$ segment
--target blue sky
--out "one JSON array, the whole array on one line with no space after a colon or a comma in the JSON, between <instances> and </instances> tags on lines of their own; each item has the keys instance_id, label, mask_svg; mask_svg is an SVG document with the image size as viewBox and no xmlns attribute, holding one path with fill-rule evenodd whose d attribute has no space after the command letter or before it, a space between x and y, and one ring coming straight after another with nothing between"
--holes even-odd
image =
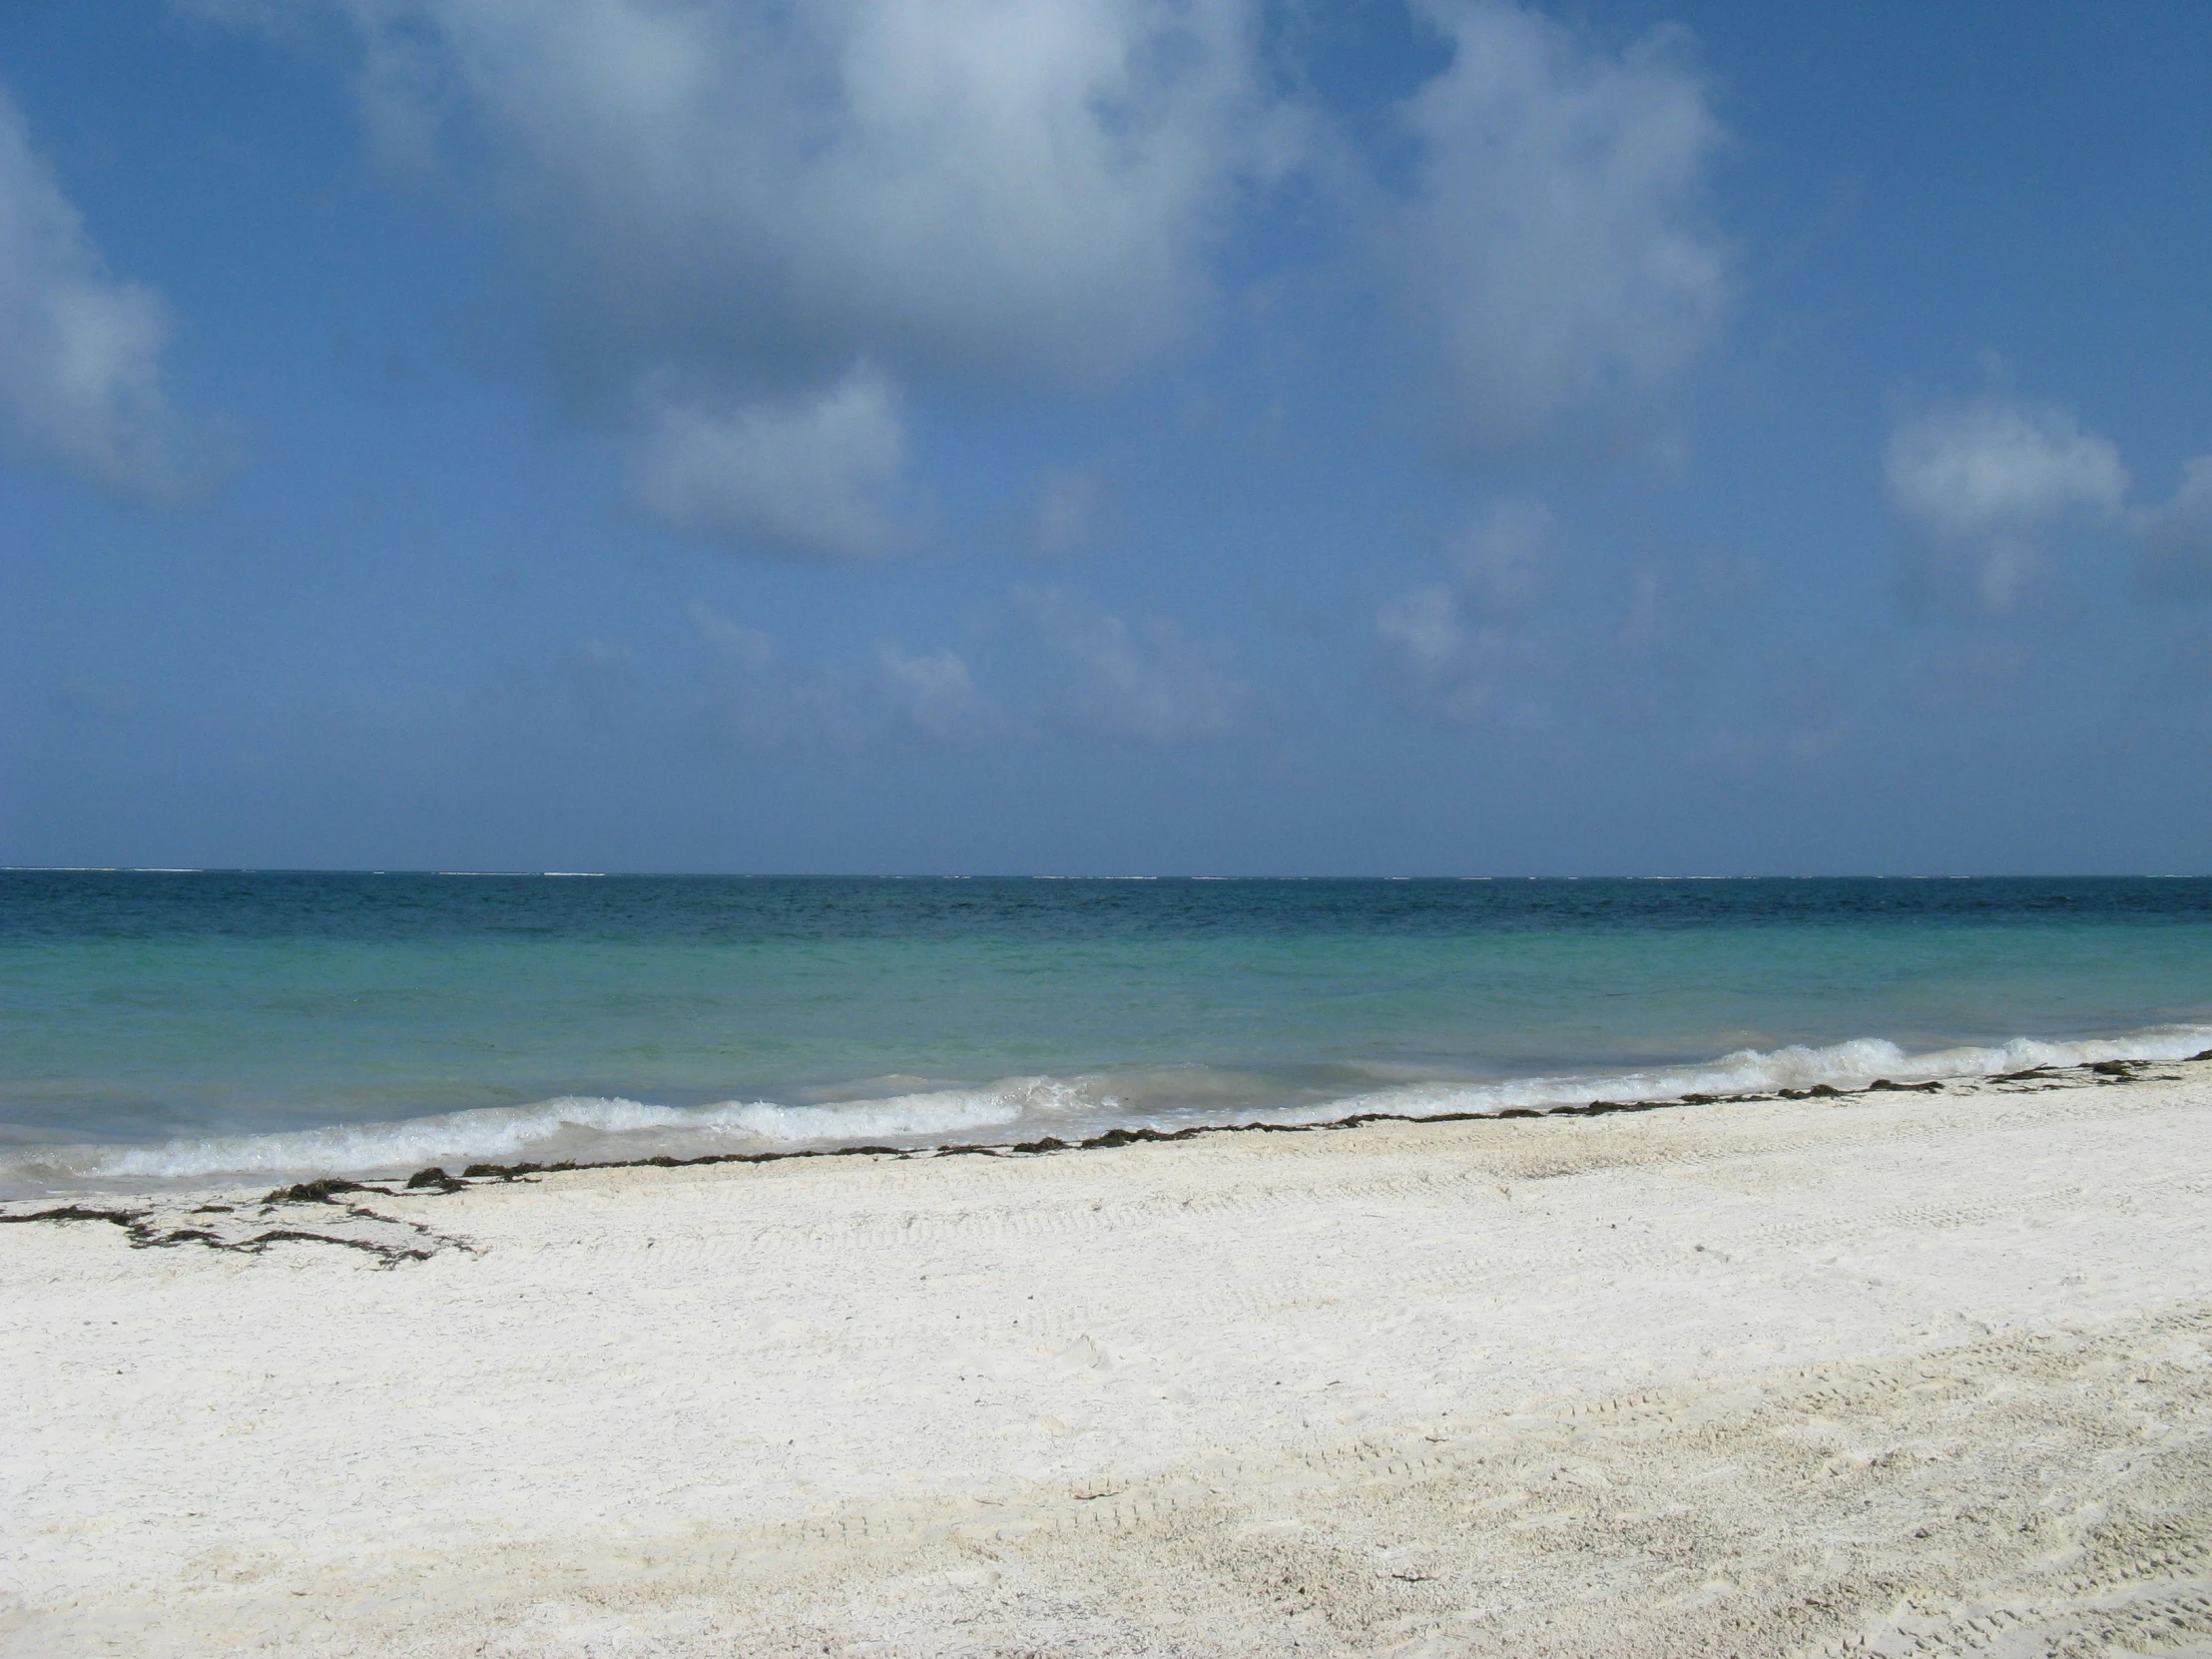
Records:
<instances>
[{"instance_id":1,"label":"blue sky","mask_svg":"<svg viewBox=\"0 0 2212 1659\"><path fill-rule=\"evenodd\" d=\"M2212 805L2212 10L2199 5L1298 4L1211 0L703 3L699 0L207 0L0 9L0 862L893 871L1647 873L2205 871Z\"/></svg>"}]
</instances>

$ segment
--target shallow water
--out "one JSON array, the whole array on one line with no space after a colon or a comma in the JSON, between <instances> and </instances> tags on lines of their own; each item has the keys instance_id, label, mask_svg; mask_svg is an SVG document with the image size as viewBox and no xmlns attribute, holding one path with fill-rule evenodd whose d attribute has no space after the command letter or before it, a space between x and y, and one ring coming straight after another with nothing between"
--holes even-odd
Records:
<instances>
[{"instance_id":1,"label":"shallow water","mask_svg":"<svg viewBox=\"0 0 2212 1659\"><path fill-rule=\"evenodd\" d=\"M2212 879L1281 881L635 877L224 872L0 871L0 1194L409 1168L430 1162L652 1156L847 1143L1066 1137L1117 1125L1319 1120L1368 1110L1421 1112L1971 1073L2051 1060L2189 1054L2212 1045Z\"/></svg>"}]
</instances>

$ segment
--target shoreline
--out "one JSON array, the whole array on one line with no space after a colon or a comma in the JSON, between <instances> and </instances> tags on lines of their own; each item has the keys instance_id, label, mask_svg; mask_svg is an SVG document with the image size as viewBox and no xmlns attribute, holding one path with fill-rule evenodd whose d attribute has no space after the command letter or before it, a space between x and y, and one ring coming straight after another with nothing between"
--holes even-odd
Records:
<instances>
[{"instance_id":1,"label":"shoreline","mask_svg":"<svg viewBox=\"0 0 2212 1659\"><path fill-rule=\"evenodd\" d=\"M1029 1156L1189 1141L1223 1134L1296 1134L1349 1130L1379 1123L1432 1124L1644 1113L1693 1106L1848 1098L1879 1093L1947 1093L1994 1083L2045 1083L2060 1087L2071 1074L2108 1083L2141 1080L2147 1068L2212 1063L2212 1048L2177 1059L2113 1058L2065 1065L2045 1064L2012 1071L1946 1076L1906 1083L1879 1077L1856 1089L1822 1083L1799 1089L1728 1093L1692 1092L1670 1097L1575 1102L1434 1113L1361 1112L1314 1122L1197 1123L1170 1130L1147 1126L1111 1129L1075 1140L1046 1135L1027 1141L951 1142L906 1146L873 1143L688 1155L660 1154L637 1158L469 1163L456 1178L441 1165L428 1165L407 1175L317 1176L270 1190L263 1203L320 1202L342 1193L365 1192L393 1196L392 1181L409 1190L455 1191L478 1180L515 1180L548 1173L651 1168L673 1169L847 1157L918 1159L960 1156ZM5 1213L10 1206L47 1202L56 1197L0 1199L0 1223L80 1219L125 1220L119 1213L95 1213L77 1201L140 1195L120 1183L112 1188L69 1188L69 1201L55 1211L23 1216ZM217 1171L205 1187L170 1186L162 1191L169 1198L233 1193L245 1186Z\"/></svg>"},{"instance_id":2,"label":"shoreline","mask_svg":"<svg viewBox=\"0 0 2212 1659\"><path fill-rule=\"evenodd\" d=\"M1251 1091L1257 1074L1222 1071L1241 1103L1150 1095L1151 1078L1220 1070L1205 1064L1142 1066L966 1083L911 1077L873 1079L905 1091L790 1104L737 1098L679 1107L615 1094L547 1096L520 1102L281 1128L174 1134L158 1141L48 1141L35 1134L0 1150L0 1203L139 1191L179 1192L273 1178L279 1188L325 1180L386 1182L431 1169L496 1172L840 1155L1052 1151L1196 1134L1341 1128L1372 1121L1429 1121L1651 1110L1670 1105L1827 1097L1894 1088L1919 1090L2092 1067L2191 1063L2211 1053L2212 1024L2165 1022L2131 1030L1955 1043L1909 1052L1889 1038L1864 1036L1645 1062L1640 1067L1479 1077L1380 1076L1327 1091L1321 1100Z\"/></svg>"},{"instance_id":3,"label":"shoreline","mask_svg":"<svg viewBox=\"0 0 2212 1659\"><path fill-rule=\"evenodd\" d=\"M643 1654L1591 1654L1948 1650L2212 1639L2212 1061L2181 1061L1681 1110L1366 1122L1325 1135L1220 1131L1091 1147L1084 1158L904 1153L551 1170L258 1204L234 1191L154 1199L140 1221L209 1234L133 1250L112 1217L0 1228L0 1312L13 1435L0 1454L0 1654L414 1656Z\"/></svg>"}]
</instances>

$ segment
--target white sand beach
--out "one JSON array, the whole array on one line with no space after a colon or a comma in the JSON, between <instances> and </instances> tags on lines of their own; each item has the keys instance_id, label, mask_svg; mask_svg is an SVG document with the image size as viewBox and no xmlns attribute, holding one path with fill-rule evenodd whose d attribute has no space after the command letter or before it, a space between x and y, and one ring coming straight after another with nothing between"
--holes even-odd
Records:
<instances>
[{"instance_id":1,"label":"white sand beach","mask_svg":"<svg viewBox=\"0 0 2212 1659\"><path fill-rule=\"evenodd\" d=\"M1245 1134L1041 1156L859 1157L568 1174L266 1208L241 1194L75 1202L136 1217L0 1226L0 1651L12 1655L961 1655L2212 1653L2212 1062L1795 1101L1736 1102L1622 1115Z\"/></svg>"}]
</instances>

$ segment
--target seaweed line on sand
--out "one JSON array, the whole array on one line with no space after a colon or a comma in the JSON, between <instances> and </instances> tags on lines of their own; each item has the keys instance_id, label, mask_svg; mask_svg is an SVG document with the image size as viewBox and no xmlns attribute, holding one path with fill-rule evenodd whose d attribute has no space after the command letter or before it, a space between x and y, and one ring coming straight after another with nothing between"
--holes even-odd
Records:
<instances>
[{"instance_id":1,"label":"seaweed line on sand","mask_svg":"<svg viewBox=\"0 0 2212 1659\"><path fill-rule=\"evenodd\" d=\"M1317 1123L1199 1124L1176 1129L1116 1128L1073 1142L1050 1136L1018 1143L950 1143L906 1148L875 1144L678 1157L664 1154L640 1159L469 1164L457 1179L437 1165L414 1172L405 1188L446 1194L480 1180L516 1181L545 1174L629 1168L677 1168L838 1157L883 1157L904 1160L957 1156L1009 1157L1118 1148L1138 1144L1181 1142L1214 1135L1253 1133L1292 1134L1347 1130L1378 1122L1420 1124L1612 1115L1728 1103L1845 1098L1887 1092L1943 1093L1953 1085L2011 1084L2045 1088L2076 1086L2064 1074L2080 1073L2079 1082L2120 1083L2137 1080L2150 1066L2212 1061L2212 1048L2179 1062L2115 1059L2062 1068L2042 1066L1988 1076L1902 1084L1882 1077L1855 1091L1820 1083L1807 1088L1740 1094L1689 1093L1672 1099L1620 1102L1601 1099L1542 1108L1524 1107L1428 1114L1366 1112ZM321 1181L272 1194L270 1198L313 1196L321 1190L361 1190L350 1183Z\"/></svg>"},{"instance_id":2,"label":"seaweed line on sand","mask_svg":"<svg viewBox=\"0 0 2212 1659\"><path fill-rule=\"evenodd\" d=\"M436 1196L465 1191L480 1183L528 1181L541 1175L600 1170L773 1163L793 1159L874 1157L907 1160L958 1156L1017 1157L1107 1149L1242 1133L1297 1134L1347 1130L1378 1122L1420 1124L1600 1116L1726 1103L1829 1099L1899 1092L1939 1093L1994 1084L2024 1090L2135 1082L2154 1066L2188 1063L2117 1059L2061 1068L2045 1066L1981 1077L1903 1084L1881 1078L1856 1091L1827 1085L1745 1094L1689 1093L1673 1099L1622 1102L1599 1099L1544 1108L1514 1107L1494 1111L1423 1114L1366 1112L1320 1123L1192 1125L1177 1129L1117 1128L1073 1142L1049 1136L1025 1142L994 1144L951 1143L907 1148L871 1145L596 1161L468 1165L459 1178L436 1165L417 1171L399 1185L326 1177L272 1190L257 1205L203 1203L186 1212L158 1203L128 1208L71 1203L23 1213L0 1213L0 1224L104 1222L124 1229L134 1249L164 1249L195 1245L222 1252L258 1256L278 1242L324 1244L365 1253L383 1270L452 1251L480 1255L479 1246L421 1223L341 1200L343 1195ZM282 1208L313 1206L341 1212L323 1226L259 1226ZM2189 1056L2190 1062L2212 1061L2212 1049Z\"/></svg>"},{"instance_id":3,"label":"seaweed line on sand","mask_svg":"<svg viewBox=\"0 0 2212 1659\"><path fill-rule=\"evenodd\" d=\"M368 1254L383 1269L453 1251L476 1255L478 1248L467 1240L439 1232L413 1220L386 1215L357 1204L341 1204L331 1195L341 1192L380 1192L389 1195L392 1189L328 1179L271 1192L258 1207L259 1216L245 1220L239 1207L223 1204L200 1205L180 1219L175 1210L160 1206L109 1208L74 1203L25 1213L0 1213L0 1224L104 1222L123 1228L133 1249L165 1249L196 1245L221 1252L259 1256L275 1243L285 1241L335 1246ZM258 1226L280 1206L302 1203L326 1204L342 1213L325 1227ZM194 1221L200 1217L237 1219Z\"/></svg>"}]
</instances>

